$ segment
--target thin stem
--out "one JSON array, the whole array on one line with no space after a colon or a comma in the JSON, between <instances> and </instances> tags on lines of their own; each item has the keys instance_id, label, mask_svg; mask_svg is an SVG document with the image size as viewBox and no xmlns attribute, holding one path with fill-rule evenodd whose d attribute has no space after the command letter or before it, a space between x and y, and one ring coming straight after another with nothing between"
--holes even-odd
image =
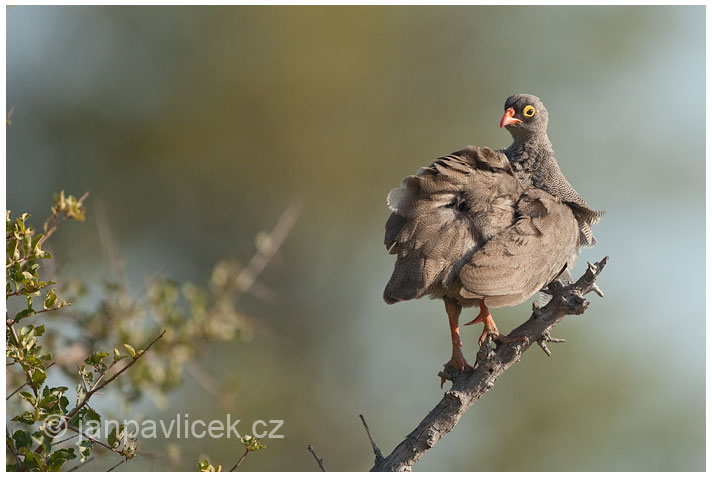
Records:
<instances>
[{"instance_id":1,"label":"thin stem","mask_svg":"<svg viewBox=\"0 0 712 478\"><path fill-rule=\"evenodd\" d=\"M307 444L307 449L312 455L313 456L322 472L326 472L324 465L324 460L318 456L314 448L311 444Z\"/></svg>"},{"instance_id":2,"label":"thin stem","mask_svg":"<svg viewBox=\"0 0 712 478\"><path fill-rule=\"evenodd\" d=\"M244 453L237 462L229 471L230 472L231 472L235 471L238 466L242 463L248 454L250 449L246 448Z\"/></svg>"},{"instance_id":3,"label":"thin stem","mask_svg":"<svg viewBox=\"0 0 712 478\"><path fill-rule=\"evenodd\" d=\"M72 431L76 432L83 437L95 444L103 447L115 453L118 453L118 451L106 444L96 439L91 436L86 434L81 430L67 424L67 428ZM57 444L58 443L53 443L53 446ZM61 440L64 441L66 440ZM62 442L57 442L60 443Z\"/></svg>"},{"instance_id":4,"label":"thin stem","mask_svg":"<svg viewBox=\"0 0 712 478\"><path fill-rule=\"evenodd\" d=\"M127 461L126 459L122 459L120 462L106 470L106 472L110 472L117 468L119 466Z\"/></svg>"},{"instance_id":5,"label":"thin stem","mask_svg":"<svg viewBox=\"0 0 712 478\"><path fill-rule=\"evenodd\" d=\"M14 457L17 465L19 466L21 462L20 461L18 456L14 448L14 443L11 435L8 428L6 428L6 445L9 450Z\"/></svg>"},{"instance_id":6,"label":"thin stem","mask_svg":"<svg viewBox=\"0 0 712 478\"><path fill-rule=\"evenodd\" d=\"M276 254L296 222L300 212L300 206L295 200L287 207L278 220L277 223L265 241L263 246L259 248L246 267L242 270L237 279L237 282L240 292L248 292L252 287L258 277Z\"/></svg>"},{"instance_id":7,"label":"thin stem","mask_svg":"<svg viewBox=\"0 0 712 478\"><path fill-rule=\"evenodd\" d=\"M375 456L375 460L376 464L378 464L385 459L381 451L375 442L363 415L359 414L361 420L371 443L372 448Z\"/></svg>"},{"instance_id":8,"label":"thin stem","mask_svg":"<svg viewBox=\"0 0 712 478\"><path fill-rule=\"evenodd\" d=\"M14 327L14 321L8 318L7 323L8 327L11 332L11 336L14 344L20 350L20 345L18 336ZM34 394L35 398L39 398L39 393L32 380L29 370L26 370L21 361L19 363L25 374L28 383L32 389Z\"/></svg>"},{"instance_id":9,"label":"thin stem","mask_svg":"<svg viewBox=\"0 0 712 478\"><path fill-rule=\"evenodd\" d=\"M163 337L167 330L165 330L151 342L139 353L133 358L133 360L123 367L110 378L100 385L91 389L84 398L67 416L68 420L71 420L84 406L94 394L105 387L117 378L140 359L157 341Z\"/></svg>"},{"instance_id":10,"label":"thin stem","mask_svg":"<svg viewBox=\"0 0 712 478\"><path fill-rule=\"evenodd\" d=\"M151 342L126 365L102 384L97 387L92 388L85 396L81 402L64 417L63 426L56 432L55 437L61 432L64 427L66 427L71 420L87 403L92 396L117 378L140 359L157 341L163 337L167 330L165 330ZM35 451L39 453L43 449L40 445Z\"/></svg>"},{"instance_id":11,"label":"thin stem","mask_svg":"<svg viewBox=\"0 0 712 478\"><path fill-rule=\"evenodd\" d=\"M6 397L6 401L8 400L17 393L23 388L28 385L27 382L25 382L17 388ZM54 365L55 365L56 361L47 366L45 370L47 370Z\"/></svg>"},{"instance_id":12,"label":"thin stem","mask_svg":"<svg viewBox=\"0 0 712 478\"><path fill-rule=\"evenodd\" d=\"M87 464L95 459L96 458L92 457L74 467L68 470L67 471L67 472L71 472L75 471L79 468Z\"/></svg>"}]
</instances>

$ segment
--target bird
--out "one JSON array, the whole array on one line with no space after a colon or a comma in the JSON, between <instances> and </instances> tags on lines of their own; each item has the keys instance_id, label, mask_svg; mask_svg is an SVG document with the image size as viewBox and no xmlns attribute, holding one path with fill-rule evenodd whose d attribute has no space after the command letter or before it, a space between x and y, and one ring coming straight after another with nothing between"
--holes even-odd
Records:
<instances>
[{"instance_id":1,"label":"bird","mask_svg":"<svg viewBox=\"0 0 712 478\"><path fill-rule=\"evenodd\" d=\"M464 357L459 328L459 319L463 308L479 306L479 315L465 325L484 323L484 329L478 341L480 347L490 336L496 344L524 341L525 337L501 335L488 309L518 305L527 300L557 278L563 282L571 281L570 272L582 248L596 244L591 226L599 222L605 211L592 210L565 178L558 164L548 134L548 112L540 98L529 94L516 94L506 99L500 125L512 135L512 144L505 149L469 146L436 159L433 163L404 178L399 187L390 191L386 200L391 213L386 223L384 243L388 252L396 256L393 273L385 288L383 298L389 304L428 296L444 301L452 343L452 355L444 367L466 372L473 370Z\"/></svg>"}]
</instances>

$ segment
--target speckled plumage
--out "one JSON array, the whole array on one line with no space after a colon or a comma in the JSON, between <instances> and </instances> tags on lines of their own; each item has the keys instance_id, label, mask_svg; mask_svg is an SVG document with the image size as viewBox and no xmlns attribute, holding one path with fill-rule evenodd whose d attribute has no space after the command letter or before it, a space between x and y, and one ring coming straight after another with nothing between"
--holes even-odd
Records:
<instances>
[{"instance_id":1,"label":"speckled plumage","mask_svg":"<svg viewBox=\"0 0 712 478\"><path fill-rule=\"evenodd\" d=\"M559 275L576 252L579 244L577 223L570 208L545 191L535 188L524 188L517 179L507 158L502 152L470 146L462 150L440 158L427 168L422 168L417 175L406 177L400 187L389 194L388 203L393 212L387 223L385 245L397 258L393 274L384 292L384 298L388 304L429 295L435 298L450 297L466 308L483 298L487 306L500 307L515 305L526 300Z\"/></svg>"},{"instance_id":2,"label":"speckled plumage","mask_svg":"<svg viewBox=\"0 0 712 478\"><path fill-rule=\"evenodd\" d=\"M503 151L508 158L517 177L525 188L532 186L545 190L563 201L572 208L578 222L581 235L581 246L589 246L595 244L591 226L599 222L605 212L591 209L586 202L569 183L561 171L555 156L553 148L546 132L548 125L548 112L540 99L532 95L520 94L509 97L505 103L505 109L509 108L522 109L525 105L532 104L536 109L536 114L528 128L523 128L518 124L507 127L513 137L513 143Z\"/></svg>"},{"instance_id":3,"label":"speckled plumage","mask_svg":"<svg viewBox=\"0 0 712 478\"><path fill-rule=\"evenodd\" d=\"M509 148L499 151L471 146L438 159L431 165L404 179L400 188L392 190L387 199L392 213L386 224L385 244L390 253L397 255L393 274L384 291L385 302L392 303L429 295L434 298L450 298L465 307L474 305L482 298L486 306L499 307L515 305L526 300L573 265L581 246L595 243L589 227L597 222L602 212L592 210L571 186L560 171L546 133L548 113L539 99L530 95L516 95L506 100L505 109L533 103L538 111L532 121L519 121L522 127L507 127L515 140Z\"/></svg>"}]
</instances>

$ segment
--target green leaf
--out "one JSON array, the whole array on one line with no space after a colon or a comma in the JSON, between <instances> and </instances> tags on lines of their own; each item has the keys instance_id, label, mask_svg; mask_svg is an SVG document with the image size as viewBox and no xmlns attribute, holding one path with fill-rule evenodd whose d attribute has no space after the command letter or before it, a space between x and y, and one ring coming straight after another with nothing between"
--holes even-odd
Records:
<instances>
[{"instance_id":1,"label":"green leaf","mask_svg":"<svg viewBox=\"0 0 712 478\"><path fill-rule=\"evenodd\" d=\"M85 361L86 364L95 366L99 365L103 365L103 359L109 356L108 352L94 351Z\"/></svg>"},{"instance_id":2,"label":"green leaf","mask_svg":"<svg viewBox=\"0 0 712 478\"><path fill-rule=\"evenodd\" d=\"M14 432L13 437L15 444L15 448L19 450L21 448L26 447L30 447L32 444L32 439L29 433L22 430L18 430Z\"/></svg>"},{"instance_id":3,"label":"green leaf","mask_svg":"<svg viewBox=\"0 0 712 478\"><path fill-rule=\"evenodd\" d=\"M47 467L44 460L40 454L30 450L26 450L25 455L25 459L23 463L26 469L33 470L47 471Z\"/></svg>"},{"instance_id":4,"label":"green leaf","mask_svg":"<svg viewBox=\"0 0 712 478\"><path fill-rule=\"evenodd\" d=\"M86 391L84 387L83 383L81 383L77 385L76 390L76 403L77 405L83 401L86 396ZM78 423L79 418L79 414L77 414L72 421L77 420Z\"/></svg>"},{"instance_id":5,"label":"green leaf","mask_svg":"<svg viewBox=\"0 0 712 478\"><path fill-rule=\"evenodd\" d=\"M45 452L51 451L51 440L48 436L38 430L37 432L32 433L31 437L33 442L37 445L42 447Z\"/></svg>"},{"instance_id":6,"label":"green leaf","mask_svg":"<svg viewBox=\"0 0 712 478\"><path fill-rule=\"evenodd\" d=\"M35 388L39 388L44 382L46 378L46 374L44 370L39 369L35 369L32 373L31 377L32 379L32 384L33 384Z\"/></svg>"},{"instance_id":7,"label":"green leaf","mask_svg":"<svg viewBox=\"0 0 712 478\"><path fill-rule=\"evenodd\" d=\"M36 315L36 311L34 309L30 308L28 309L23 310L16 315L14 319L15 321L16 322L22 319L32 316Z\"/></svg>"},{"instance_id":8,"label":"green leaf","mask_svg":"<svg viewBox=\"0 0 712 478\"><path fill-rule=\"evenodd\" d=\"M128 352L131 357L134 358L136 357L136 353L135 348L128 344L124 344L124 347Z\"/></svg>"},{"instance_id":9,"label":"green leaf","mask_svg":"<svg viewBox=\"0 0 712 478\"><path fill-rule=\"evenodd\" d=\"M54 306L57 301L56 289L54 288L52 289L47 291L47 295L45 300L44 303L44 309L50 309Z\"/></svg>"},{"instance_id":10,"label":"green leaf","mask_svg":"<svg viewBox=\"0 0 712 478\"><path fill-rule=\"evenodd\" d=\"M50 456L47 461L48 471L60 471L62 466L68 461L76 458L76 454L74 448L65 448L54 451Z\"/></svg>"},{"instance_id":11,"label":"green leaf","mask_svg":"<svg viewBox=\"0 0 712 478\"><path fill-rule=\"evenodd\" d=\"M258 439L250 435L246 435L240 439L242 443L248 451L253 451L263 449L267 447L261 443L260 443Z\"/></svg>"},{"instance_id":12,"label":"green leaf","mask_svg":"<svg viewBox=\"0 0 712 478\"><path fill-rule=\"evenodd\" d=\"M19 393L20 396L34 407L36 405L37 401L35 397L32 393L25 391L23 391Z\"/></svg>"},{"instance_id":13,"label":"green leaf","mask_svg":"<svg viewBox=\"0 0 712 478\"><path fill-rule=\"evenodd\" d=\"M78 444L78 448L80 456L80 462L84 462L89 458L94 445L94 443L89 440L83 440Z\"/></svg>"},{"instance_id":14,"label":"green leaf","mask_svg":"<svg viewBox=\"0 0 712 478\"><path fill-rule=\"evenodd\" d=\"M127 355L121 355L121 354L118 349L114 349L113 352L113 358L114 362L117 362L129 356Z\"/></svg>"},{"instance_id":15,"label":"green leaf","mask_svg":"<svg viewBox=\"0 0 712 478\"><path fill-rule=\"evenodd\" d=\"M221 472L222 470L221 464L216 467L209 462L210 461L206 459L202 461L198 461L196 464L200 472Z\"/></svg>"},{"instance_id":16,"label":"green leaf","mask_svg":"<svg viewBox=\"0 0 712 478\"><path fill-rule=\"evenodd\" d=\"M123 439L124 433L123 434L124 429L124 425L122 424L118 426L118 429L115 425L109 434L108 438L108 442L111 448L115 449L120 446Z\"/></svg>"},{"instance_id":17,"label":"green leaf","mask_svg":"<svg viewBox=\"0 0 712 478\"><path fill-rule=\"evenodd\" d=\"M15 421L27 424L33 424L35 421L35 416L33 412L27 411L19 415L18 415L12 418L12 421Z\"/></svg>"}]
</instances>

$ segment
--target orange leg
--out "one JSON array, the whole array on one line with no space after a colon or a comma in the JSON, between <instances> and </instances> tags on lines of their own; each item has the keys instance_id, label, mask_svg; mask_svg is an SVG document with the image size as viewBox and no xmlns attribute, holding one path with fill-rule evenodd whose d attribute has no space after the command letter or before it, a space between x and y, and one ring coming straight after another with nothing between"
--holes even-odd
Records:
<instances>
[{"instance_id":1,"label":"orange leg","mask_svg":"<svg viewBox=\"0 0 712 478\"><path fill-rule=\"evenodd\" d=\"M462 308L457 302L446 297L444 300L449 322L452 344L452 355L450 360L445 365L445 371L449 366L460 371L470 371L473 369L466 361L462 353L462 343L459 332L459 318ZM442 377L441 382L441 388L445 381Z\"/></svg>"},{"instance_id":2,"label":"orange leg","mask_svg":"<svg viewBox=\"0 0 712 478\"><path fill-rule=\"evenodd\" d=\"M510 343L520 341L527 341L526 337L522 336L518 336L510 337L502 335L497 328L492 316L489 312L488 308L485 304L483 299L478 299L480 311L477 317L472 321L463 325L470 325L482 322L484 323L484 329L478 343L481 347L488 336L492 336L494 341L498 343Z\"/></svg>"}]
</instances>

